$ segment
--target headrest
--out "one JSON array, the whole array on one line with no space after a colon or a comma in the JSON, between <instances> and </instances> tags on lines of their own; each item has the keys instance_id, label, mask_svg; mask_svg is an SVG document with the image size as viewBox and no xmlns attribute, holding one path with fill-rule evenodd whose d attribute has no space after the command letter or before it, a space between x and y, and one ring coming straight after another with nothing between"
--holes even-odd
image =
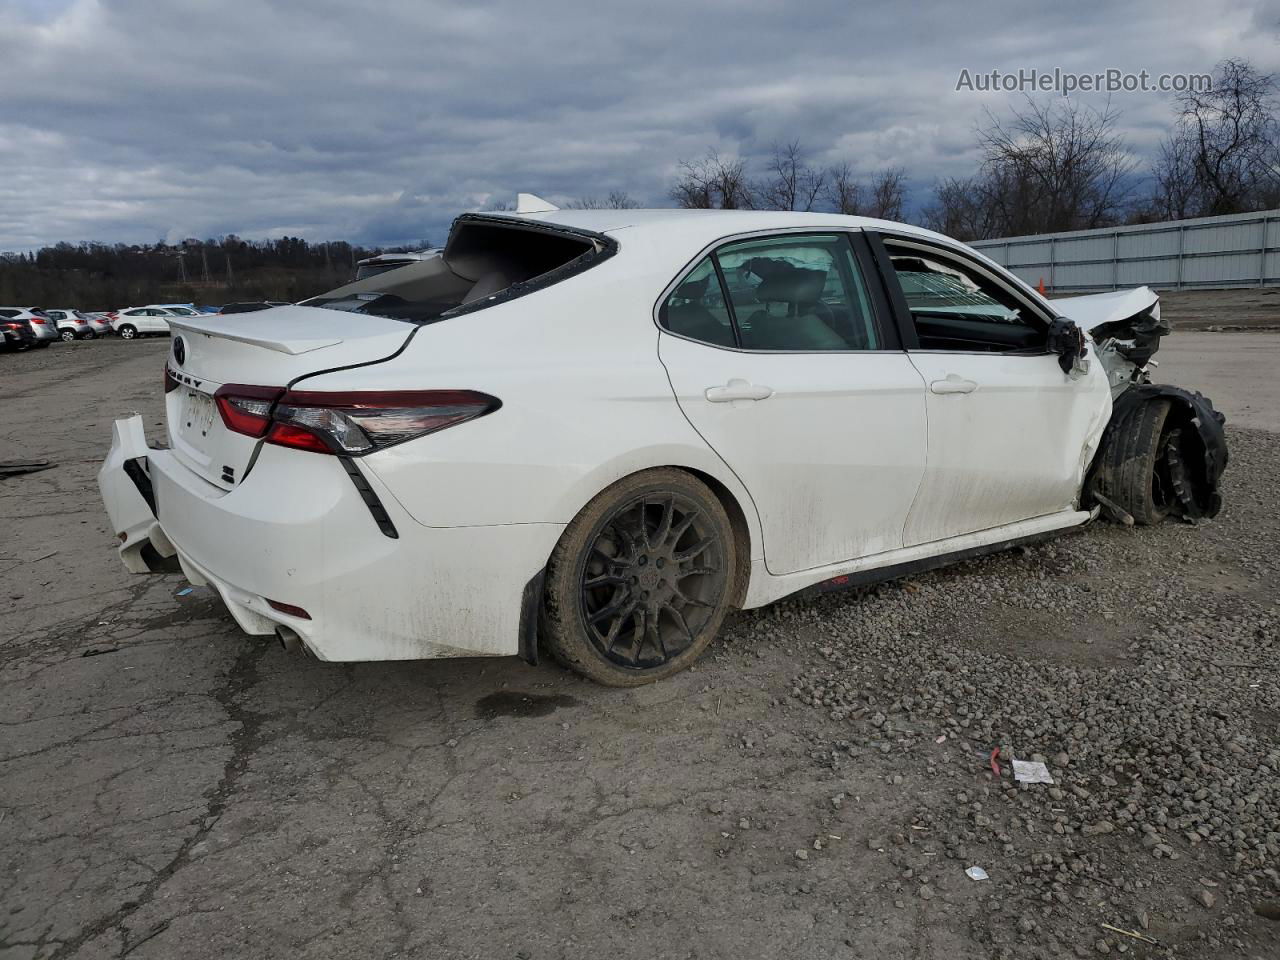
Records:
<instances>
[{"instance_id":1,"label":"headrest","mask_svg":"<svg viewBox=\"0 0 1280 960\"><path fill-rule=\"evenodd\" d=\"M700 300L704 297L710 278L710 274L699 280L688 280L679 285L676 289L674 296L681 299L694 300Z\"/></svg>"},{"instance_id":2,"label":"headrest","mask_svg":"<svg viewBox=\"0 0 1280 960\"><path fill-rule=\"evenodd\" d=\"M819 300L827 279L827 271L801 268L788 265L787 270L771 270L755 290L756 299L762 302L784 302L794 304L812 303Z\"/></svg>"}]
</instances>

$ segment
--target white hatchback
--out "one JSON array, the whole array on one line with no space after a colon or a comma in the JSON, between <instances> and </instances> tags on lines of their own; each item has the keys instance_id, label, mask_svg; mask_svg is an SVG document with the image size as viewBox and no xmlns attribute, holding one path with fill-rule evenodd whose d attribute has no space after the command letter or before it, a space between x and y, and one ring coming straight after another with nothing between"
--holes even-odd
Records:
<instances>
[{"instance_id":1,"label":"white hatchback","mask_svg":"<svg viewBox=\"0 0 1280 960\"><path fill-rule=\"evenodd\" d=\"M112 328L123 339L132 339L140 335L155 334L170 334L169 321L180 315L171 308L156 306L146 306L124 309L109 315ZM192 315L199 315L192 311Z\"/></svg>"},{"instance_id":2,"label":"white hatchback","mask_svg":"<svg viewBox=\"0 0 1280 960\"><path fill-rule=\"evenodd\" d=\"M166 369L167 444L148 445L140 417L119 421L99 482L126 567L144 573L175 553L189 581L214 587L242 628L337 661L518 654L536 663L539 644L575 670L604 683L633 686L686 668L712 640L730 609L759 606L802 590L846 587L902 575L1062 531L1098 515L1147 524L1168 515L1213 516L1226 455L1221 418L1201 396L1146 382L1145 365L1166 329L1150 289L1051 302L979 253L937 234L902 224L825 214L660 210L558 211L548 206L535 213L460 216L441 256L355 282L307 302L240 316L166 318L175 335Z\"/></svg>"}]
</instances>

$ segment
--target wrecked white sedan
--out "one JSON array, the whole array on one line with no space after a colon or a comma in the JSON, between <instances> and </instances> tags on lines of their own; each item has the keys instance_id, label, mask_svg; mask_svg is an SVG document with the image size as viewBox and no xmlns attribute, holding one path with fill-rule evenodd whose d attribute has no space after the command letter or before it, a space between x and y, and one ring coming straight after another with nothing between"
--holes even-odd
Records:
<instances>
[{"instance_id":1,"label":"wrecked white sedan","mask_svg":"<svg viewBox=\"0 0 1280 960\"><path fill-rule=\"evenodd\" d=\"M1213 515L1226 456L1221 419L1201 396L1149 383L1144 369L1165 330L1150 289L1051 302L965 245L913 226L834 215L743 211L561 211L525 197L523 213L460 216L442 255L352 283L302 304L241 316L175 318L165 378L168 444L148 445L140 418L120 420L99 481L127 569L143 574L174 555L189 581L216 589L241 627L334 662L518 654L536 663L539 644L573 669L608 685L644 684L686 668L712 640L730 609L757 607L798 591L864 584L1009 546L1084 523L1101 512L1127 523Z\"/></svg>"}]
</instances>

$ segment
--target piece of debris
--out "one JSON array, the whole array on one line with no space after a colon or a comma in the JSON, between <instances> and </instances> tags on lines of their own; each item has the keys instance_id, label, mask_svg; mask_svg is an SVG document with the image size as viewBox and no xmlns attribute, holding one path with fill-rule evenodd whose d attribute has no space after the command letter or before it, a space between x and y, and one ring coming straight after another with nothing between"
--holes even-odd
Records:
<instances>
[{"instance_id":1,"label":"piece of debris","mask_svg":"<svg viewBox=\"0 0 1280 960\"><path fill-rule=\"evenodd\" d=\"M1212 909L1216 902L1216 896L1207 890L1200 890L1195 898L1207 909Z\"/></svg>"},{"instance_id":2,"label":"piece of debris","mask_svg":"<svg viewBox=\"0 0 1280 960\"><path fill-rule=\"evenodd\" d=\"M966 875L972 880L977 881L984 881L990 879L988 874L981 866L969 866L965 871Z\"/></svg>"},{"instance_id":3,"label":"piece of debris","mask_svg":"<svg viewBox=\"0 0 1280 960\"><path fill-rule=\"evenodd\" d=\"M0 461L0 477L14 476L32 473L51 468L56 464L47 460L35 460L25 461L14 460L10 461Z\"/></svg>"},{"instance_id":4,"label":"piece of debris","mask_svg":"<svg viewBox=\"0 0 1280 960\"><path fill-rule=\"evenodd\" d=\"M1158 944L1157 940L1143 934L1114 926L1109 924L1104 923L1100 925L1103 929L1153 945Z\"/></svg>"},{"instance_id":5,"label":"piece of debris","mask_svg":"<svg viewBox=\"0 0 1280 960\"><path fill-rule=\"evenodd\" d=\"M1271 902L1261 903L1254 906L1254 913L1259 916L1274 921L1280 921L1280 901L1275 901Z\"/></svg>"},{"instance_id":6,"label":"piece of debris","mask_svg":"<svg viewBox=\"0 0 1280 960\"><path fill-rule=\"evenodd\" d=\"M192 593L194 588L190 587L187 587L180 590L175 595L181 597L186 596Z\"/></svg>"},{"instance_id":7,"label":"piece of debris","mask_svg":"<svg viewBox=\"0 0 1280 960\"><path fill-rule=\"evenodd\" d=\"M82 658L89 657L118 652L120 648L118 647L114 647L110 648L89 648L82 652Z\"/></svg>"},{"instance_id":8,"label":"piece of debris","mask_svg":"<svg viewBox=\"0 0 1280 960\"><path fill-rule=\"evenodd\" d=\"M1024 783L1036 783L1055 784L1046 765L1041 762L1012 760L1015 780Z\"/></svg>"}]
</instances>

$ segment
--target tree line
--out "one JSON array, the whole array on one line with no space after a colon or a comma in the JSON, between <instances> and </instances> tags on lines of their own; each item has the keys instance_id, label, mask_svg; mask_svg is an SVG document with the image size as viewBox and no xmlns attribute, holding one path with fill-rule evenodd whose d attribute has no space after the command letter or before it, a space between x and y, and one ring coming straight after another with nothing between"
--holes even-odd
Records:
<instances>
[{"instance_id":1,"label":"tree line","mask_svg":"<svg viewBox=\"0 0 1280 960\"><path fill-rule=\"evenodd\" d=\"M1003 119L988 113L975 132L981 160L973 175L941 179L918 211L920 224L963 240L1045 233L1263 210L1280 206L1280 127L1277 122L1277 83L1274 75L1261 73L1244 59L1232 58L1217 65L1211 90L1186 92L1175 97L1173 122L1148 170L1141 170L1118 126L1119 114L1110 104L1098 109L1065 99L1037 102L1029 97ZM678 206L690 208L817 210L901 220L908 203L906 170L896 166L859 178L848 161L825 167L813 164L799 140L775 145L769 158L751 168L745 160L711 150L698 159L682 160L669 196Z\"/></svg>"},{"instance_id":2,"label":"tree line","mask_svg":"<svg viewBox=\"0 0 1280 960\"><path fill-rule=\"evenodd\" d=\"M60 243L29 253L0 253L0 303L51 307L66 306L87 310L103 310L157 302L187 302L218 304L239 300L278 300L294 302L333 288L353 279L356 261L387 250L372 249L342 241L312 242L293 236L254 241L232 235L206 240L188 239L179 244ZM392 250L422 249L416 244Z\"/></svg>"}]
</instances>

